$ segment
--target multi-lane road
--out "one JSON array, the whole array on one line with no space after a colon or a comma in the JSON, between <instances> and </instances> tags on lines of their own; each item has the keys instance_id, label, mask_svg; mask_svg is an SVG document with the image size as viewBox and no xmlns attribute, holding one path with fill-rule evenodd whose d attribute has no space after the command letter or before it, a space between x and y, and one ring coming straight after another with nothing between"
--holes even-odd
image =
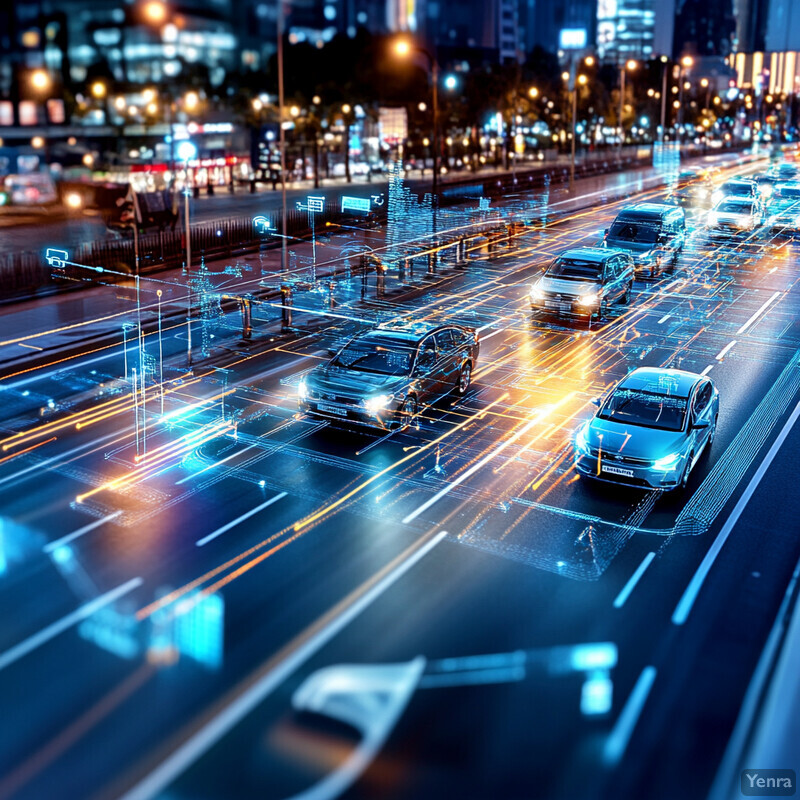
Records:
<instances>
[{"instance_id":1,"label":"multi-lane road","mask_svg":"<svg viewBox=\"0 0 800 800\"><path fill-rule=\"evenodd\" d=\"M169 320L146 336L151 378L143 409L134 407L131 364L141 364L134 342L4 378L0 466L0 595L5 612L0 641L0 694L5 720L0 756L0 798L283 798L298 795L317 798L702 798L709 792L800 553L797 534L800 371L800 297L795 243L761 234L722 243L707 240L700 215L689 212L690 237L676 269L656 281L637 281L632 301L595 325L530 318L528 286L557 251L595 242L628 199L579 210L545 228L527 228L491 260L477 253L466 268L373 302L344 294L332 312L321 295L307 299L315 314L296 313L291 334L265 321L248 348L233 339L237 311L206 326L210 355L185 368L186 326ZM297 414L297 384L333 345L368 322L402 318L456 321L480 329L481 356L467 396L426 410L417 426L384 436L344 430ZM591 485L572 469L572 433L594 410L591 401L634 367L675 366L711 376L721 395L718 434L681 495ZM658 200L664 192L653 189L631 199Z\"/></svg>"}]
</instances>

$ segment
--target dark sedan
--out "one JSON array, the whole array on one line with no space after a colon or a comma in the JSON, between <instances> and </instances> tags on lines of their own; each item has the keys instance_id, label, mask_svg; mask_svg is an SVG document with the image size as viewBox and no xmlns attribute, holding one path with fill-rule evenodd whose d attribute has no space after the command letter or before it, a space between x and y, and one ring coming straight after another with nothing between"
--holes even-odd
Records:
<instances>
[{"instance_id":1,"label":"dark sedan","mask_svg":"<svg viewBox=\"0 0 800 800\"><path fill-rule=\"evenodd\" d=\"M437 325L418 323L381 327L354 337L326 363L314 368L302 378L298 385L299 410L312 415L324 417L347 423L390 429L408 425L425 406L448 394L464 395L469 387L479 351L478 334L474 329L458 325Z\"/></svg>"}]
</instances>

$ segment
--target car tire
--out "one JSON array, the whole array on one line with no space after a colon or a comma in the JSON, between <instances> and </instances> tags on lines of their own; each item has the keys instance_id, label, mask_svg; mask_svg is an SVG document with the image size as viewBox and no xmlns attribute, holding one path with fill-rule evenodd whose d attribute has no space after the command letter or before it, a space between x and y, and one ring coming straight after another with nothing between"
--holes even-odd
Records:
<instances>
[{"instance_id":1,"label":"car tire","mask_svg":"<svg viewBox=\"0 0 800 800\"><path fill-rule=\"evenodd\" d=\"M715 416L706 446L706 453L710 449L715 439L716 434L717 430L718 420L718 412Z\"/></svg>"},{"instance_id":2,"label":"car tire","mask_svg":"<svg viewBox=\"0 0 800 800\"><path fill-rule=\"evenodd\" d=\"M677 491L682 493L686 490L690 476L694 455L693 451L689 453L680 481L676 487Z\"/></svg>"},{"instance_id":3,"label":"car tire","mask_svg":"<svg viewBox=\"0 0 800 800\"><path fill-rule=\"evenodd\" d=\"M462 365L454 388L456 396L463 397L470 388L472 369L471 362L467 361Z\"/></svg>"},{"instance_id":4,"label":"car tire","mask_svg":"<svg viewBox=\"0 0 800 800\"><path fill-rule=\"evenodd\" d=\"M629 305L631 300L633 282L631 281L628 285L624 294L620 302L624 305Z\"/></svg>"},{"instance_id":5,"label":"car tire","mask_svg":"<svg viewBox=\"0 0 800 800\"><path fill-rule=\"evenodd\" d=\"M418 403L415 397L412 394L405 399L398 413L397 422L397 427L401 429L406 428L418 423L417 417L419 412Z\"/></svg>"}]
</instances>

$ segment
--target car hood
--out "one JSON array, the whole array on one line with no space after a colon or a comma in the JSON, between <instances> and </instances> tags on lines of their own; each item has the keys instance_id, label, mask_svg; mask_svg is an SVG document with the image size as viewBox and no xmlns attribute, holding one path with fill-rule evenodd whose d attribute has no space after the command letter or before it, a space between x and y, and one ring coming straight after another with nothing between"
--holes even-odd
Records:
<instances>
[{"instance_id":1,"label":"car hood","mask_svg":"<svg viewBox=\"0 0 800 800\"><path fill-rule=\"evenodd\" d=\"M613 453L635 458L655 460L671 454L682 451L686 441L686 432L661 430L595 418L590 421L586 431L586 440L589 446L596 449L602 445L602 452Z\"/></svg>"},{"instance_id":2,"label":"car hood","mask_svg":"<svg viewBox=\"0 0 800 800\"><path fill-rule=\"evenodd\" d=\"M658 243L643 243L609 237L606 241L606 247L627 251L633 254L643 254L648 253L658 247Z\"/></svg>"},{"instance_id":3,"label":"car hood","mask_svg":"<svg viewBox=\"0 0 800 800\"><path fill-rule=\"evenodd\" d=\"M545 275L540 280L537 286L540 290L567 295L576 296L592 293L599 293L602 289L602 283L589 280L578 280L562 279Z\"/></svg>"},{"instance_id":4,"label":"car hood","mask_svg":"<svg viewBox=\"0 0 800 800\"><path fill-rule=\"evenodd\" d=\"M715 216L717 222L729 222L733 223L744 222L748 222L752 219L752 215L747 212L740 212L717 211L712 212Z\"/></svg>"},{"instance_id":5,"label":"car hood","mask_svg":"<svg viewBox=\"0 0 800 800\"><path fill-rule=\"evenodd\" d=\"M358 399L380 394L395 394L402 390L409 383L409 378L402 376L389 376L381 374L349 369L327 364L317 366L308 373L305 379L308 389L314 393Z\"/></svg>"}]
</instances>

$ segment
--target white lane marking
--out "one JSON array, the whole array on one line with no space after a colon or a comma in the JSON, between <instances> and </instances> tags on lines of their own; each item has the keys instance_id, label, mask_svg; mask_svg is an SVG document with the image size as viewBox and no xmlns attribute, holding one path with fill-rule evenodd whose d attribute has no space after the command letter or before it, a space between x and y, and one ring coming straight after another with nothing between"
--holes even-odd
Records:
<instances>
[{"instance_id":1,"label":"white lane marking","mask_svg":"<svg viewBox=\"0 0 800 800\"><path fill-rule=\"evenodd\" d=\"M0 671L74 625L90 616L100 609L142 585L144 579L137 577L106 593L85 604L56 622L48 626L0 655Z\"/></svg>"},{"instance_id":2,"label":"white lane marking","mask_svg":"<svg viewBox=\"0 0 800 800\"><path fill-rule=\"evenodd\" d=\"M626 748L651 689L657 673L655 667L649 665L641 673L629 697L604 745L603 754L603 761L610 766L618 763L624 754Z\"/></svg>"},{"instance_id":3,"label":"white lane marking","mask_svg":"<svg viewBox=\"0 0 800 800\"><path fill-rule=\"evenodd\" d=\"M178 486L208 471L229 461L237 456L241 455L255 448L258 445L254 444L237 451L226 457L203 468L198 471L192 473L176 482L175 485Z\"/></svg>"},{"instance_id":4,"label":"white lane marking","mask_svg":"<svg viewBox=\"0 0 800 800\"><path fill-rule=\"evenodd\" d=\"M672 316L672 312L670 312L666 314L660 319L659 319L657 324L662 324Z\"/></svg>"},{"instance_id":5,"label":"white lane marking","mask_svg":"<svg viewBox=\"0 0 800 800\"><path fill-rule=\"evenodd\" d=\"M800 403L798 403L742 495L696 571L680 600L672 616L672 622L678 626L685 623L703 584L714 562L745 508L800 415Z\"/></svg>"},{"instance_id":6,"label":"white lane marking","mask_svg":"<svg viewBox=\"0 0 800 800\"><path fill-rule=\"evenodd\" d=\"M48 554L75 539L115 519L122 514L121 510L108 515L101 519L97 520L82 527L65 536L47 544L43 548L43 552Z\"/></svg>"},{"instance_id":7,"label":"white lane marking","mask_svg":"<svg viewBox=\"0 0 800 800\"><path fill-rule=\"evenodd\" d=\"M122 796L118 800L148 800L161 792L179 775L231 730L237 723L367 608L446 537L447 531L440 531L408 556L402 555L399 564L371 588L340 611L321 629L308 635L301 634L296 641L303 641L292 652L271 668L264 675L185 741L151 772Z\"/></svg>"},{"instance_id":8,"label":"white lane marking","mask_svg":"<svg viewBox=\"0 0 800 800\"><path fill-rule=\"evenodd\" d=\"M613 604L614 608L621 608L625 603L640 579L652 561L655 557L655 552L649 552L645 557L631 577L617 596Z\"/></svg>"},{"instance_id":9,"label":"white lane marking","mask_svg":"<svg viewBox=\"0 0 800 800\"><path fill-rule=\"evenodd\" d=\"M737 332L737 335L740 335L750 328L756 321L777 298L780 297L781 293L776 291L749 319L747 322L743 324Z\"/></svg>"},{"instance_id":10,"label":"white lane marking","mask_svg":"<svg viewBox=\"0 0 800 800\"><path fill-rule=\"evenodd\" d=\"M488 335L480 337L479 341L481 344L492 337L504 332L507 329L501 328Z\"/></svg>"},{"instance_id":11,"label":"white lane marking","mask_svg":"<svg viewBox=\"0 0 800 800\"><path fill-rule=\"evenodd\" d=\"M728 352L737 344L737 340L733 340L725 346L715 357L717 361L721 361Z\"/></svg>"},{"instance_id":12,"label":"white lane marking","mask_svg":"<svg viewBox=\"0 0 800 800\"><path fill-rule=\"evenodd\" d=\"M701 375L705 376L705 375L709 374L715 365L713 364L709 364L701 373Z\"/></svg>"},{"instance_id":13,"label":"white lane marking","mask_svg":"<svg viewBox=\"0 0 800 800\"><path fill-rule=\"evenodd\" d=\"M522 436L536 424L540 422L540 417L536 416L514 435L485 457L464 472L403 519L402 523L407 524L415 519L426 510L432 506L447 494L488 463L505 449Z\"/></svg>"},{"instance_id":14,"label":"white lane marking","mask_svg":"<svg viewBox=\"0 0 800 800\"><path fill-rule=\"evenodd\" d=\"M287 496L287 492L284 491L256 507L204 537L196 541L196 546L203 546L209 542L233 528L242 522L253 516L284 497Z\"/></svg>"}]
</instances>

